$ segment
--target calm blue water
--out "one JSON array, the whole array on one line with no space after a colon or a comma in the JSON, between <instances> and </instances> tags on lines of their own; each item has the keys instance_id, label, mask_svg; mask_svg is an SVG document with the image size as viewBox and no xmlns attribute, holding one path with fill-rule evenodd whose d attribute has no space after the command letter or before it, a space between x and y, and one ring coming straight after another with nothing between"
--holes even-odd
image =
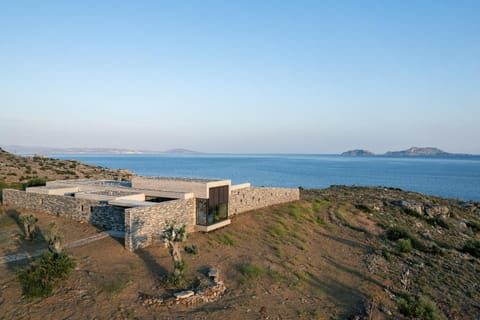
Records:
<instances>
[{"instance_id":1,"label":"calm blue water","mask_svg":"<svg viewBox=\"0 0 480 320\"><path fill-rule=\"evenodd\" d=\"M480 157L436 158L369 157L345 157L333 155L56 155L55 158L74 159L87 163L112 168L122 168L131 170L141 175L217 178L231 179L234 184L248 182L258 186L321 188L335 184L397 187L406 190L417 191L427 194L459 199L480 201Z\"/></svg>"}]
</instances>

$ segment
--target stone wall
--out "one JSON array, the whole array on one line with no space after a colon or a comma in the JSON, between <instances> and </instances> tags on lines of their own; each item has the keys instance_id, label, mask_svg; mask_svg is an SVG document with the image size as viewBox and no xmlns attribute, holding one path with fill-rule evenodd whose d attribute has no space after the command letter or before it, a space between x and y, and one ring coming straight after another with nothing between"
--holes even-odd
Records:
<instances>
[{"instance_id":1,"label":"stone wall","mask_svg":"<svg viewBox=\"0 0 480 320\"><path fill-rule=\"evenodd\" d=\"M229 199L229 215L233 215L273 205L299 200L300 196L299 188L277 188L255 187L250 187L236 190L232 190Z\"/></svg>"},{"instance_id":2,"label":"stone wall","mask_svg":"<svg viewBox=\"0 0 480 320\"><path fill-rule=\"evenodd\" d=\"M105 230L124 231L125 222L124 221L124 208L111 206L96 201L85 199L81 199L59 195L52 195L36 193L28 193L23 191L8 189L3 189L3 204L12 207L21 208L68 218L77 221L86 222Z\"/></svg>"},{"instance_id":3,"label":"stone wall","mask_svg":"<svg viewBox=\"0 0 480 320\"><path fill-rule=\"evenodd\" d=\"M125 247L131 251L151 245L155 239L159 239L166 225L166 222L174 222L179 226L186 224L188 232L193 231L195 223L195 199L185 199L163 202L153 206L130 208L125 210Z\"/></svg>"}]
</instances>

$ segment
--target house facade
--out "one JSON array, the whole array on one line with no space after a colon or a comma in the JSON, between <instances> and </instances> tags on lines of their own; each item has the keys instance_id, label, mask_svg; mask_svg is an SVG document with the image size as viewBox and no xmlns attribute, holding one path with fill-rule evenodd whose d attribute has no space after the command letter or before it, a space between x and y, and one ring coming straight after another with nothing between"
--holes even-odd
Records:
<instances>
[{"instance_id":1,"label":"house facade","mask_svg":"<svg viewBox=\"0 0 480 320\"><path fill-rule=\"evenodd\" d=\"M76 221L86 222L105 230L111 230L123 235L126 248L132 251L152 244L159 240L167 222L186 226L188 232L209 232L231 224L231 217L240 213L272 205L299 200L299 188L275 188L253 187L248 183L233 186L230 180L203 179L168 177L152 177L134 176L131 181L99 180L89 180L85 179L52 181L47 182L46 186L28 188L24 191L8 189L3 190L3 204L7 206L27 209L70 218Z\"/></svg>"}]
</instances>

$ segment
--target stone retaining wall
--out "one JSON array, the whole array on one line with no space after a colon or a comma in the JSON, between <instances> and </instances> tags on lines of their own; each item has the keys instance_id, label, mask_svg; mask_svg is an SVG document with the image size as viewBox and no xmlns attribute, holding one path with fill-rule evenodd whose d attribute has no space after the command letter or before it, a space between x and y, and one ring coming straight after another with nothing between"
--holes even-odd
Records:
<instances>
[{"instance_id":1,"label":"stone retaining wall","mask_svg":"<svg viewBox=\"0 0 480 320\"><path fill-rule=\"evenodd\" d=\"M11 207L15 207L49 214L68 218L77 221L86 222L96 226L104 230L109 230L124 231L125 222L124 219L124 209L120 207L110 206L94 200L82 199L60 195L54 195L35 193L28 193L23 191L8 189L3 189L3 204Z\"/></svg>"},{"instance_id":2,"label":"stone retaining wall","mask_svg":"<svg viewBox=\"0 0 480 320\"><path fill-rule=\"evenodd\" d=\"M250 187L236 190L232 190L229 199L229 215L233 215L269 206L294 201L300 199L300 193L298 188L278 188L256 187Z\"/></svg>"},{"instance_id":3,"label":"stone retaining wall","mask_svg":"<svg viewBox=\"0 0 480 320\"><path fill-rule=\"evenodd\" d=\"M160 203L154 206L130 208L125 210L125 247L131 251L151 245L155 239L159 239L165 227L167 222L175 222L176 225L180 226L184 224L187 226L187 231L193 231L195 223L195 199L182 199L180 200L168 201Z\"/></svg>"}]
</instances>

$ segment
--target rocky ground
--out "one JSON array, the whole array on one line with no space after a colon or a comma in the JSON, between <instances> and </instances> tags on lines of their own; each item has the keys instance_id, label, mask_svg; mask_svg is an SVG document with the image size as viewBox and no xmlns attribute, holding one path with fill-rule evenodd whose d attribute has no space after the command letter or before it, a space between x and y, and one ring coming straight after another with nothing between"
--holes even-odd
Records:
<instances>
[{"instance_id":1,"label":"rocky ground","mask_svg":"<svg viewBox=\"0 0 480 320\"><path fill-rule=\"evenodd\" d=\"M385 188L333 187L320 190L302 190L302 201L250 212L233 218L230 226L209 234L195 233L182 246L197 245L198 254L182 253L187 263L187 283L175 287L166 280L173 267L167 248L159 246L128 253L124 248L121 240L110 238L69 250L78 266L69 279L61 283L50 297L40 300L29 300L23 297L14 273L21 265L0 265L0 319L68 318L73 319L301 319L401 319L405 318L436 319L478 319L480 315L480 262L474 251L465 252L465 243L479 239L480 205L424 196L420 194ZM142 297L167 297L175 292L191 288L205 280L207 270L212 267L217 268L227 289L220 299L208 303L182 304L171 303L167 305L143 303ZM24 251L22 231L15 221L15 212L2 216L0 231L17 234L9 250L14 250L16 242ZM91 225L59 221L62 228L72 239L96 231ZM38 214L40 221L59 218Z\"/></svg>"}]
</instances>

